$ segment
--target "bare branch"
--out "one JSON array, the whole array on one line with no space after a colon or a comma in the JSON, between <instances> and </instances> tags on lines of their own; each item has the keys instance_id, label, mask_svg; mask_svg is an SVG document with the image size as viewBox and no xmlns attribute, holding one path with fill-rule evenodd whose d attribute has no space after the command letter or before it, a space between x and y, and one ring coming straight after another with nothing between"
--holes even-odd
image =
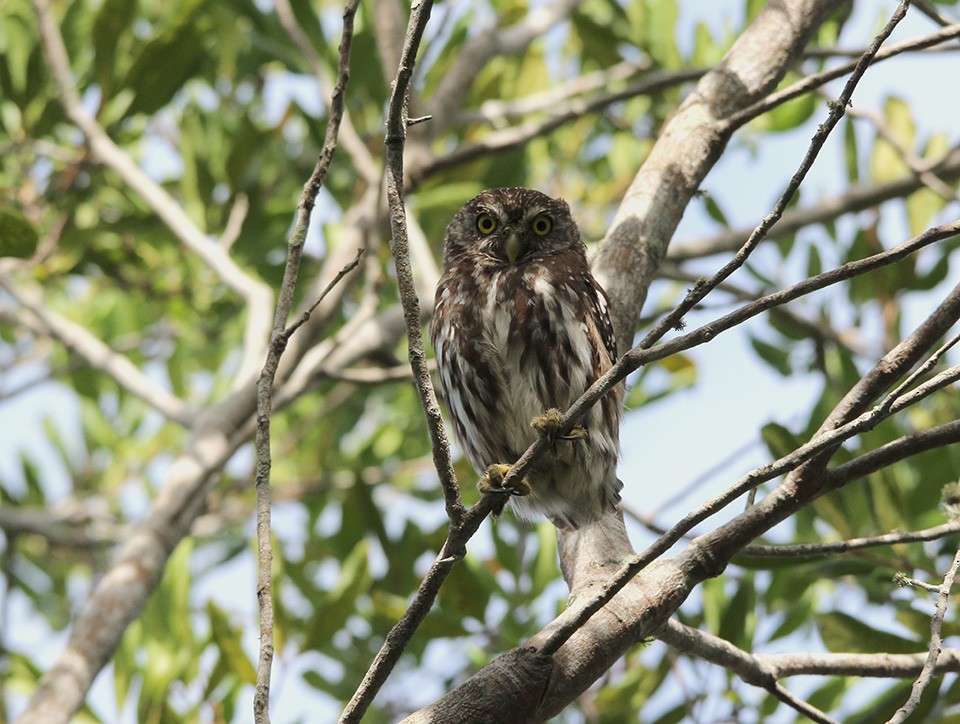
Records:
<instances>
[{"instance_id":1,"label":"bare branch","mask_svg":"<svg viewBox=\"0 0 960 724\"><path fill-rule=\"evenodd\" d=\"M391 244L407 332L409 361L430 436L433 458L443 489L450 530L445 544L401 619L391 630L352 698L341 715L340 722L359 722L417 628L426 616L442 584L452 567L465 553L465 542L477 528L461 539L470 518L478 526L483 517L471 516L480 506L466 512L461 501L442 418L426 360L422 336L420 307L411 266L403 191L403 152L407 126L408 92L416 57L432 7L432 0L424 0L412 7L399 64L388 105L386 144L386 180L393 240ZM491 495L484 499L489 504Z\"/></svg>"},{"instance_id":2,"label":"bare branch","mask_svg":"<svg viewBox=\"0 0 960 724\"><path fill-rule=\"evenodd\" d=\"M736 128L787 101L805 94L830 81L841 77L855 70L860 60L850 62L808 77L782 90L772 94L751 106L743 109L725 119L723 124L727 131ZM960 36L960 24L955 24L944 28L938 32L892 45L876 53L869 63L873 64L903 53L932 47Z\"/></svg>"},{"instance_id":3,"label":"bare branch","mask_svg":"<svg viewBox=\"0 0 960 724\"><path fill-rule=\"evenodd\" d=\"M941 632L943 621L947 611L948 598L957 572L960 567L960 550L958 550L939 588L935 613L931 619L931 634L928 655L920 675L914 683L908 700L894 715L890 720L890 724L899 724L907 719L920 703L920 697L936 671L938 661L942 648L942 641Z\"/></svg>"},{"instance_id":4,"label":"bare branch","mask_svg":"<svg viewBox=\"0 0 960 724\"><path fill-rule=\"evenodd\" d=\"M185 427L190 427L196 414L186 403L160 386L156 381L150 379L124 355L112 349L86 328L63 317L46 306L38 290L15 283L0 271L0 287L7 291L36 322L32 325L26 316L17 322L40 334L48 335L93 368L106 374L123 389L140 399L169 420Z\"/></svg>"},{"instance_id":5,"label":"bare branch","mask_svg":"<svg viewBox=\"0 0 960 724\"><path fill-rule=\"evenodd\" d=\"M330 100L330 110L323 147L310 178L304 186L298 207L297 219L289 242L283 280L277 303L268 354L257 383L256 472L258 568L257 594L260 618L260 644L254 705L254 720L259 724L269 721L270 676L274 650L273 637L272 560L270 489L271 452L270 447L270 431L273 386L281 358L291 334L306 321L322 300L341 280L359 264L363 250L331 280L318 299L289 329L286 323L292 307L303 249L310 222L310 215L335 153L341 123L345 114L344 97L349 75L349 64L354 19L360 0L348 0L344 12L339 54L337 82Z\"/></svg>"},{"instance_id":6,"label":"bare branch","mask_svg":"<svg viewBox=\"0 0 960 724\"><path fill-rule=\"evenodd\" d=\"M463 164L489 154L511 150L595 111L605 108L619 101L654 92L701 77L704 71L697 69L685 69L671 72L656 71L645 74L643 78L620 91L603 93L589 100L574 99L555 108L549 117L541 119L530 119L518 125L490 132L477 142L462 144L447 155L431 159L421 165L412 167L408 172L408 186L414 187L434 173Z\"/></svg>"},{"instance_id":7,"label":"bare branch","mask_svg":"<svg viewBox=\"0 0 960 724\"><path fill-rule=\"evenodd\" d=\"M834 197L825 199L812 206L786 210L780 220L769 230L768 239L784 238L804 227L833 220L846 214L875 207L888 200L907 196L923 187L923 182L915 177L906 177L898 180L872 186L851 186L845 192ZM739 249L752 232L753 228L730 229L714 236L672 244L667 254L667 259L678 262L693 258L698 258ZM935 165L929 169L938 177L947 181L954 181L960 177L960 147L954 147Z\"/></svg>"},{"instance_id":8,"label":"bare branch","mask_svg":"<svg viewBox=\"0 0 960 724\"><path fill-rule=\"evenodd\" d=\"M243 223L249 210L249 200L246 194L238 193L235 198L230 210L227 221L223 231L220 236L219 241L220 246L226 250L230 249L240 235Z\"/></svg>"},{"instance_id":9,"label":"bare branch","mask_svg":"<svg viewBox=\"0 0 960 724\"><path fill-rule=\"evenodd\" d=\"M948 26L957 22L945 15L929 3L923 0L914 0L913 5L922 13L935 22L943 26Z\"/></svg>"},{"instance_id":10,"label":"bare branch","mask_svg":"<svg viewBox=\"0 0 960 724\"><path fill-rule=\"evenodd\" d=\"M113 545L119 541L118 527L105 521L80 500L65 500L58 504L55 509L35 509L24 506L8 506L0 505L0 530L11 536L30 534L41 536L53 546L77 549L92 548L105 548Z\"/></svg>"},{"instance_id":11,"label":"bare branch","mask_svg":"<svg viewBox=\"0 0 960 724\"><path fill-rule=\"evenodd\" d=\"M750 545L743 548L739 554L745 557L800 558L850 552L856 550L914 542L922 542L940 539L960 532L960 522L951 522L942 525L918 531L889 533L888 534L850 539L828 543L777 545Z\"/></svg>"},{"instance_id":12,"label":"bare branch","mask_svg":"<svg viewBox=\"0 0 960 724\"><path fill-rule=\"evenodd\" d=\"M642 72L649 72L649 62L646 68L630 62L621 62L607 68L581 74L541 91L525 96L507 100L495 99L485 100L476 111L462 110L455 119L457 124L487 123L495 128L500 128L529 114L547 112L555 114L557 106L569 106L579 97L590 93L603 91L618 82L624 81Z\"/></svg>"},{"instance_id":13,"label":"bare branch","mask_svg":"<svg viewBox=\"0 0 960 724\"><path fill-rule=\"evenodd\" d=\"M827 723L835 721L818 709L795 697L778 684L774 669L757 656L747 653L725 640L670 619L656 634L658 638L676 650L705 659L734 673L747 683L765 689L789 706L814 721Z\"/></svg>"},{"instance_id":14,"label":"bare branch","mask_svg":"<svg viewBox=\"0 0 960 724\"><path fill-rule=\"evenodd\" d=\"M258 580L257 593L260 617L260 647L254 708L255 722L269 722L270 677L273 652L272 556L270 494L271 453L270 448L270 423L272 411L272 388L282 354L289 338L309 317L309 309L293 324L285 328L285 321L290 311L299 263L299 251L302 247L302 238L298 244L290 243L287 268L291 272L284 275L284 287L279 298L286 301L286 309L279 302L276 312L275 325L267 359L257 385L257 423L256 438L257 460L255 479L257 503ZM344 57L348 59L353 16L359 0L346 10L342 44ZM314 304L314 309L326 294L359 264L364 250L359 250L356 258L335 277ZM336 143L335 131L331 143Z\"/></svg>"}]
</instances>

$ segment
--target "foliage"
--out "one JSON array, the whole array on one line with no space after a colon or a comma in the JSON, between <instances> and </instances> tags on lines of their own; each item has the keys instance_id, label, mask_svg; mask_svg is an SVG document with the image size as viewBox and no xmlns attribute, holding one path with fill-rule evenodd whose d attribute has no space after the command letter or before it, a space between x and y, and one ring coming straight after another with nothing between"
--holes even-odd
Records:
<instances>
[{"instance_id":1,"label":"foliage","mask_svg":"<svg viewBox=\"0 0 960 724\"><path fill-rule=\"evenodd\" d=\"M310 60L268 3L197 0L82 0L53 3L79 96L107 133L249 277L278 289L297 200L322 144L340 31L338 2L293 0L291 10L325 78L321 92ZM512 55L493 55L465 90L461 109L434 95L468 43L499 17L505 26L521 21L537 2L494 0L482 3L438 3L416 78L420 104L450 115L446 127L412 127L409 157L441 158L511 128L572 110L569 119L523 143L421 171L407 199L436 259L445 223L464 200L488 186L526 185L569 199L588 240L599 240L658 133L693 87L682 71L716 65L744 28L758 3L736 3L722 23L686 22L696 5L668 0L585 0L562 22ZM323 370L273 418L274 560L278 668L273 683L286 691L277 716L296 720L319 708L331 716L350 697L444 538L446 523L423 418L410 382L393 380L406 346L397 330L348 365ZM0 41L0 272L9 283L42 293L42 306L124 355L152 383L208 415L251 379L239 379L249 307L207 261L187 249L155 207L99 158L63 111L29 0L6 0ZM49 514L38 531L3 526L4 626L0 663L15 712L40 680L41 658L15 630L28 624L48 640L64 629L110 561L111 546L141 523L197 431L165 416L5 293L0 296L0 358L7 369L3 405L45 410L41 447L0 448L10 463L0 468L0 510ZM137 721L247 721L254 671L252 442L242 440L207 495L205 513L171 555L163 578L111 661L113 701L92 697L81 716L98 722L134 712ZM749 651L812 649L860 653L925 651L930 618L919 594L895 593L895 571L939 582L956 545L948 539L800 559L741 558L684 604L678 618ZM814 392L798 419L767 419L756 433L773 460L807 441L851 386L941 300L958 245L950 241L770 315L744 332L757 359L787 381L801 380ZM549 622L565 604L551 525L522 525L507 513L475 539L404 656L368 720L386 722L430 701ZM390 13L368 0L358 14L346 108L361 149L341 143L315 213L296 303L309 304L335 252L359 241L369 250L361 282L348 284L340 304L304 336L303 346L334 350L357 332L353 319L397 309L384 209L372 214L360 202L370 185L355 160L365 153L381 164L383 109L395 68L384 42ZM719 290L697 314L709 313L896 244L942 220L947 201L933 189L919 184L856 215L836 213L765 245L731 287ZM773 717L777 699L734 678L658 643L635 649L565 714L565 720L670 722L690 718L736 718L746 708ZM940 489L960 476L960 450L948 446L899 461L813 503L776 531L776 543L809 543L928 528L944 522ZM950 151L949 121L918 117L905 89L891 89L874 119L849 116L823 165L840 177L828 194L914 178L908 158L931 165ZM763 115L733 139L730 154L739 159L790 143L777 162L782 186L826 105L810 93ZM703 387L710 347L647 366L631 379L628 418L655 425L653 414ZM905 700L909 687L893 680L871 688L834 676L805 691L814 705L860 722L884 720ZM949 390L845 444L838 465L917 430L956 420L960 402ZM588 111L542 95L577 74L603 79L590 95L623 91L653 73L675 74L675 80ZM733 194L712 181L690 208L698 231L720 234L746 213ZM674 305L692 278L720 266L712 255L669 264L650 296L657 308ZM958 682L949 677L929 688L921 706L932 717L957 716ZM814 45L865 45L871 34L839 17L825 22ZM812 54L782 85L829 65ZM457 462L467 503L477 500L468 463ZM518 118L505 102L524 97L544 104ZM677 453L697 455L697 442L673 430ZM646 471L622 471L628 490L643 488ZM817 192L805 188L795 209L817 206ZM29 402L43 389L56 392L53 407ZM956 616L949 616L943 634L960 635ZM718 427L736 410L710 410ZM939 180L955 193L957 169ZM649 432L638 432L628 444L649 445ZM729 468L724 485L743 472ZM767 210L755 205L751 224Z\"/></svg>"}]
</instances>

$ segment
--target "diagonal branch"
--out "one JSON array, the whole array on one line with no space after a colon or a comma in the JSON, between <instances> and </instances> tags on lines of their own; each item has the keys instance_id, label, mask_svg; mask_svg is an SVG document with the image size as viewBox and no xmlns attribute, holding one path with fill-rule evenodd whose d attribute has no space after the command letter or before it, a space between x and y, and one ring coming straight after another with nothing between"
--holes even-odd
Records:
<instances>
[{"instance_id":1,"label":"diagonal branch","mask_svg":"<svg viewBox=\"0 0 960 724\"><path fill-rule=\"evenodd\" d=\"M22 287L0 273L0 286L12 297L37 321L32 325L26 317L19 319L18 323L50 337L62 344L67 350L81 358L91 367L106 374L123 389L140 399L170 420L188 428L192 423L196 414L184 401L161 387L156 381L150 379L124 355L112 349L86 328L60 315L45 305L38 290Z\"/></svg>"},{"instance_id":2,"label":"diagonal branch","mask_svg":"<svg viewBox=\"0 0 960 724\"><path fill-rule=\"evenodd\" d=\"M843 215L875 207L886 201L907 196L923 187L923 182L914 175L882 184L853 186L837 196L827 198L814 205L787 210L769 232L767 239L783 238L805 227L831 221ZM752 231L753 227L727 230L713 236L687 240L677 244L672 244L666 256L667 260L680 261L734 251L740 248ZM937 176L947 181L956 181L960 176L960 147L954 147L929 169Z\"/></svg>"}]
</instances>

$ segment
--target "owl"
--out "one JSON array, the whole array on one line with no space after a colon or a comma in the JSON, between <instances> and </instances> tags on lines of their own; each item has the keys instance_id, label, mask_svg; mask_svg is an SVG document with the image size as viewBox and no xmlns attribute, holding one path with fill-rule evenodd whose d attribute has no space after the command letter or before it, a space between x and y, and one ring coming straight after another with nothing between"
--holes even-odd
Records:
<instances>
[{"instance_id":1,"label":"owl","mask_svg":"<svg viewBox=\"0 0 960 724\"><path fill-rule=\"evenodd\" d=\"M521 518L549 517L559 527L578 528L615 509L622 485L616 476L623 388L620 384L589 410L576 428L564 437L556 434L559 417L616 359L615 338L607 310L607 296L590 273L583 242L566 202L527 188L489 189L464 204L445 231L442 275L437 287L431 333L442 388L458 439L471 463L481 474L480 491L502 490L513 495L513 507ZM550 449L538 458L519 485L503 490L503 474L541 434L548 435Z\"/></svg>"}]
</instances>

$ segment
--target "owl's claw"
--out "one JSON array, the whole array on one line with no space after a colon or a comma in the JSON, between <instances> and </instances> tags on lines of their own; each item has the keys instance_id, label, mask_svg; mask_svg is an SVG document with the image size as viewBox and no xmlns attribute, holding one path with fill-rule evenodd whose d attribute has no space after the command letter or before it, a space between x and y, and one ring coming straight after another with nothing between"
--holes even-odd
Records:
<instances>
[{"instance_id":1,"label":"owl's claw","mask_svg":"<svg viewBox=\"0 0 960 724\"><path fill-rule=\"evenodd\" d=\"M552 447L559 441L573 441L589 439L589 432L582 425L576 425L565 435L556 434L563 416L563 411L556 408L551 408L541 415L532 419L531 425L535 430L545 437Z\"/></svg>"},{"instance_id":2,"label":"owl's claw","mask_svg":"<svg viewBox=\"0 0 960 724\"><path fill-rule=\"evenodd\" d=\"M504 478L512 466L502 464L494 464L489 466L476 485L481 494L492 493L520 496L530 495L531 488L526 478L514 479L511 485L504 487Z\"/></svg>"}]
</instances>

